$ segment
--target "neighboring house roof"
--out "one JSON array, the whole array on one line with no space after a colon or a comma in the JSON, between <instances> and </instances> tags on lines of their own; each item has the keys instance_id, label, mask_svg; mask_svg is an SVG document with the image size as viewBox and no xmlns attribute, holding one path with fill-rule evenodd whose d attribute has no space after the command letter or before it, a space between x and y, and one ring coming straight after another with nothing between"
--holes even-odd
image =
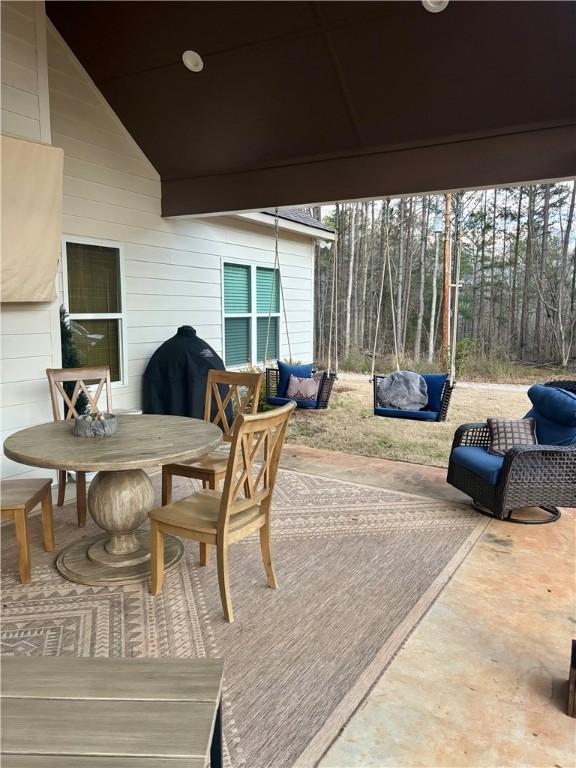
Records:
<instances>
[{"instance_id":1,"label":"neighboring house roof","mask_svg":"<svg viewBox=\"0 0 576 768\"><path fill-rule=\"evenodd\" d=\"M290 221L306 226L332 233L336 230L325 225L321 222L300 209L278 208L278 218ZM267 210L261 212L273 217L276 216L274 212Z\"/></svg>"}]
</instances>

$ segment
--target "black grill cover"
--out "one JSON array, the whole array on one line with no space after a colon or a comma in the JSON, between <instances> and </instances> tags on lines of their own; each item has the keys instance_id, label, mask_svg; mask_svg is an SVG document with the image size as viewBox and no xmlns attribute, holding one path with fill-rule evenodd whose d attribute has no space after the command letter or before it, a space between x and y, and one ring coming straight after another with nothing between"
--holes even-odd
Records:
<instances>
[{"instance_id":1,"label":"black grill cover","mask_svg":"<svg viewBox=\"0 0 576 768\"><path fill-rule=\"evenodd\" d=\"M169 339L160 346L151 357L143 377L143 413L148 414L177 415L202 419L204 415L204 405L208 373L209 369L226 370L223 361L208 343L197 336L195 329L190 326L181 326L175 336ZM228 387L221 387L221 393L224 397Z\"/></svg>"}]
</instances>

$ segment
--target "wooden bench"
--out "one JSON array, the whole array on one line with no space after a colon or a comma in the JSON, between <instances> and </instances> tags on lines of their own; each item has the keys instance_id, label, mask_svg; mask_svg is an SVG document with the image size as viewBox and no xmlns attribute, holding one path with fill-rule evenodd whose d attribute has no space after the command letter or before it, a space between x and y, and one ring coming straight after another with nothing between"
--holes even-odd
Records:
<instances>
[{"instance_id":1,"label":"wooden bench","mask_svg":"<svg viewBox=\"0 0 576 768\"><path fill-rule=\"evenodd\" d=\"M223 663L218 659L142 659L47 657L6 657L2 661L2 710L1 768L162 768L222 768L221 718L220 709Z\"/></svg>"}]
</instances>

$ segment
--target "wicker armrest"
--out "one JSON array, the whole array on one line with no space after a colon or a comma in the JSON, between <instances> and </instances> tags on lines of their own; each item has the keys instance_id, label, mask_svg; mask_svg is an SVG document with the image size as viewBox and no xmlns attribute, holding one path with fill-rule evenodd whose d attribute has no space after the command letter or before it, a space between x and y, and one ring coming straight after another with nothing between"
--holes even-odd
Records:
<instances>
[{"instance_id":1,"label":"wicker armrest","mask_svg":"<svg viewBox=\"0 0 576 768\"><path fill-rule=\"evenodd\" d=\"M490 443L490 433L487 423L469 423L459 426L455 433L452 445L452 449L463 446L489 447Z\"/></svg>"},{"instance_id":2,"label":"wicker armrest","mask_svg":"<svg viewBox=\"0 0 576 768\"><path fill-rule=\"evenodd\" d=\"M576 393L576 380L553 380L546 382L545 386L558 388L563 389L569 392Z\"/></svg>"},{"instance_id":3,"label":"wicker armrest","mask_svg":"<svg viewBox=\"0 0 576 768\"><path fill-rule=\"evenodd\" d=\"M534 445L511 448L506 454L499 483L527 488L540 486L546 488L563 497L565 506L571 506L576 505L576 446Z\"/></svg>"},{"instance_id":4,"label":"wicker armrest","mask_svg":"<svg viewBox=\"0 0 576 768\"><path fill-rule=\"evenodd\" d=\"M517 446L510 449L506 452L506 457L513 459L519 456L530 454L531 459L539 454L551 455L552 454L573 454L576 459L576 445L563 446L539 444L535 444L533 445Z\"/></svg>"},{"instance_id":5,"label":"wicker armrest","mask_svg":"<svg viewBox=\"0 0 576 768\"><path fill-rule=\"evenodd\" d=\"M265 372L266 375L265 380L266 398L274 397L278 397L279 372L278 368L267 368Z\"/></svg>"}]
</instances>

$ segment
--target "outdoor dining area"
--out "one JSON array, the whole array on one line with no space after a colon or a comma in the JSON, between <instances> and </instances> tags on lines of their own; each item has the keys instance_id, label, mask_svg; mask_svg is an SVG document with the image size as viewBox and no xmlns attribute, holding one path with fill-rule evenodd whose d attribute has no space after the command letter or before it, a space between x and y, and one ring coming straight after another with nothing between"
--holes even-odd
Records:
<instances>
[{"instance_id":1,"label":"outdoor dining area","mask_svg":"<svg viewBox=\"0 0 576 768\"><path fill-rule=\"evenodd\" d=\"M228 546L258 530L268 586L277 587L272 561L270 538L272 496L288 420L296 404L292 402L269 413L256 415L263 374L209 371L206 383L205 419L150 414L114 415L111 401L110 370L80 369L47 370L55 420L11 434L4 444L4 454L15 462L59 471L58 507L64 503L66 473L72 471L80 478L76 502L79 528L86 524L86 507L103 534L82 538L59 551L55 566L64 578L84 585L116 585L151 580L152 595L162 591L163 575L183 558L182 536L199 542L201 564L207 566L211 547L215 547L221 600L226 620L233 621L228 572ZM22 583L30 581L30 548L26 515L38 504L42 504L45 549L52 552L54 544L50 479L2 481L2 516L15 518L19 571ZM201 490L187 498L172 502L172 480L177 475L201 481ZM162 506L154 510L154 491L146 468L163 466ZM80 395L88 400L90 411L86 414L78 412ZM96 473L86 497L85 474ZM100 411L99 400L105 393L106 411ZM141 529L148 517L151 521L151 531ZM70 396L66 391L65 383L74 385ZM224 441L229 451L217 451Z\"/></svg>"}]
</instances>

